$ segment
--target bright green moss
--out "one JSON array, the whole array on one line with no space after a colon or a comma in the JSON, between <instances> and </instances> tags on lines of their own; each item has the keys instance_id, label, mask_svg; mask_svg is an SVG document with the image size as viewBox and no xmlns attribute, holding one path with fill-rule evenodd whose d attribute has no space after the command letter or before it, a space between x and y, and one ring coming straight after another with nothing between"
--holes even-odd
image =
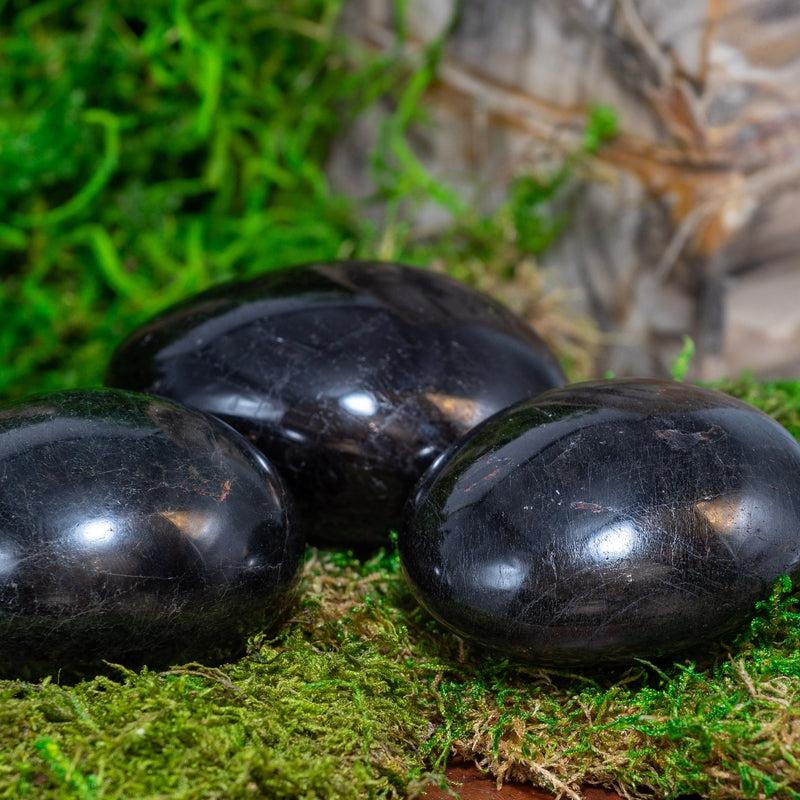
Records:
<instances>
[{"instance_id":1,"label":"bright green moss","mask_svg":"<svg viewBox=\"0 0 800 800\"><path fill-rule=\"evenodd\" d=\"M570 175L566 172L517 180L497 214L483 218L426 173L406 144L405 132L434 73L439 50L432 46L421 68L409 74L396 58L365 54L334 35L340 0L284 0L280 2L47 0L35 4L0 0L0 394L11 398L36 390L99 383L113 343L147 315L211 282L317 258L379 255L435 265L485 287L516 280L527 293L537 273L529 257L561 234L569 222L551 214L547 205ZM400 796L439 776L452 752L475 758L498 774L561 789L587 781L615 784L642 796L797 797L800 790L800 620L795 597L784 582L742 636L697 662L645 664L607 674L569 674L484 658L441 629L410 599L392 552L363 563L336 552L310 555L300 604L275 639L254 639L245 659L219 667L188 665L161 673L123 671L72 686L0 681L0 798L195 798ZM365 222L364 207L331 193L323 169L331 139L361 109L388 93L396 110L382 127L374 160L378 197L389 211L375 223ZM723 387L768 411L800 437L800 383L761 384L745 378ZM416 202L433 200L451 213L453 226L437 241L414 242L403 213ZM613 111L600 109L589 119L584 150L594 151L616 128Z\"/></svg>"},{"instance_id":2,"label":"bright green moss","mask_svg":"<svg viewBox=\"0 0 800 800\"><path fill-rule=\"evenodd\" d=\"M406 129L420 114L420 99L435 73L439 49L435 42L418 70L410 72L396 51L387 56L369 54L336 34L342 0L283 0L279 3L165 0L49 0L36 4L0 1L0 397L16 397L35 391L100 383L111 345L154 312L210 284L297 263L341 257L375 257L438 265L471 280L535 280L535 266L520 259L556 236L547 206L567 176L531 182L538 191L511 191L508 203L492 216L479 215L423 169L406 142ZM390 98L394 110L382 122L373 161L375 196L357 204L331 191L324 169L333 137L377 98ZM452 227L436 242L412 240L407 219L419 202L436 202L452 216Z\"/></svg>"}]
</instances>

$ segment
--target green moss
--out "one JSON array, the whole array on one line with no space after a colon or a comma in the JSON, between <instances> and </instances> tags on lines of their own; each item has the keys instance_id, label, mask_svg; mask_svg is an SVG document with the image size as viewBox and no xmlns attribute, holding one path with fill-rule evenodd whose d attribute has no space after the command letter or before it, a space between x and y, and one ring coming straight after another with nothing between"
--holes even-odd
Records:
<instances>
[{"instance_id":1,"label":"green moss","mask_svg":"<svg viewBox=\"0 0 800 800\"><path fill-rule=\"evenodd\" d=\"M434 265L490 290L529 297L538 293L534 254L569 227L549 206L570 173L520 178L497 213L483 217L425 171L407 145L406 130L420 118L420 98L434 76L441 47L434 42L418 70L406 70L397 51L386 57L365 53L334 35L340 0L285 0L281 2L47 0L36 4L0 0L0 396L99 382L113 343L150 313L212 282L317 258L378 255ZM452 752L474 758L497 774L561 789L588 781L615 784L638 796L793 797L800 791L800 626L795 594L782 582L743 635L697 660L637 665L607 674L566 674L484 657L443 630L412 602L392 552L363 563L338 552L310 554L300 603L292 620L272 639L254 638L246 658L220 667L187 665L163 672L117 672L72 686L0 680L0 798L398 797L438 778ZM381 96L394 103L374 155L377 195L358 205L331 192L323 169L332 138L347 122ZM761 384L747 377L722 387L765 409L800 437L800 383ZM578 375L589 367L579 351L588 339L548 301L532 310ZM407 222L415 204L433 201L449 212L453 226L435 241L415 241ZM599 108L589 118L583 150L592 152L617 130L613 112ZM364 209L378 199L387 212L369 223Z\"/></svg>"},{"instance_id":2,"label":"green moss","mask_svg":"<svg viewBox=\"0 0 800 800\"><path fill-rule=\"evenodd\" d=\"M306 260L351 254L369 246L375 231L358 222L346 199L332 196L321 167L332 134L365 105L400 79L396 61L366 57L334 35L340 0L288 0L279 4L210 0L204 3L53 0L39 4L0 3L0 239L0 306L4 320L0 338L0 394L16 396L26 391L99 382L110 345L139 320L210 282Z\"/></svg>"},{"instance_id":3,"label":"green moss","mask_svg":"<svg viewBox=\"0 0 800 800\"><path fill-rule=\"evenodd\" d=\"M409 125L421 118L421 98L434 76L441 46L434 42L418 70L408 70L399 47L386 56L367 53L335 33L343 0L284 0L280 3L101 0L50 0L40 3L0 2L0 309L0 397L100 383L110 347L138 323L169 304L212 283L318 259L376 256L442 266L471 276L529 280L536 266L520 261L561 232L546 209L557 187L551 179L530 183L540 190L514 191L498 213L484 217L461 201L457 192L433 178L416 158L405 137ZM332 192L324 168L334 137L380 97L395 109L385 117L373 159L376 194L359 204ZM441 205L453 224L436 242L414 240L408 221L421 202Z\"/></svg>"}]
</instances>

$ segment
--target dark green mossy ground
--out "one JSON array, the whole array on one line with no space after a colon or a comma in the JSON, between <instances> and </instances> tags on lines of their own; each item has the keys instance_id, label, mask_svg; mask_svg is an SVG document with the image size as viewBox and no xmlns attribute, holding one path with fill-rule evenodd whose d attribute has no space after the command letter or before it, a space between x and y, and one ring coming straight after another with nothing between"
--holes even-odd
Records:
<instances>
[{"instance_id":1,"label":"dark green mossy ground","mask_svg":"<svg viewBox=\"0 0 800 800\"><path fill-rule=\"evenodd\" d=\"M411 73L394 54L375 58L334 36L339 0L162 1L46 0L37 3L0 1L0 395L10 399L33 391L99 383L113 343L153 311L212 282L316 258L378 256L432 264L507 297L527 297L526 309L566 357L573 375L589 364L590 333L559 315L553 298L541 295L533 256L566 227L548 204L570 179L570 168L545 178L524 178L512 185L507 202L490 218L479 216L424 172L405 144L405 127L423 115L418 100L435 72L436 49ZM750 630L698 661L635 665L625 673L565 675L483 657L441 629L412 603L391 553L363 563L340 553L311 553L297 613L275 639L255 639L245 659L217 668L193 664L160 673L122 671L77 685L0 681L0 798L183 798L403 796L438 776L453 752L475 759L498 774L561 789L588 781L613 784L646 798L692 792L719 798L800 796L800 624L794 595L784 586L760 609ZM379 96L394 98L374 159L377 215L331 192L322 170L332 135ZM746 379L724 387L770 412L800 437L800 383L762 385ZM449 211L453 226L435 241L415 241L405 220L415 203L435 201ZM589 156L614 129L613 115L604 109L588 122L583 156Z\"/></svg>"}]
</instances>

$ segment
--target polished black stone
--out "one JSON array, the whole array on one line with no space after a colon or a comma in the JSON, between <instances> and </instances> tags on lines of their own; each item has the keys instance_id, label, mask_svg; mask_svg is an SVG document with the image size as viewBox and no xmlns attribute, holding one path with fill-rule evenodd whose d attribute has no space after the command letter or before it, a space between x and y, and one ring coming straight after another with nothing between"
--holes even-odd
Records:
<instances>
[{"instance_id":1,"label":"polished black stone","mask_svg":"<svg viewBox=\"0 0 800 800\"><path fill-rule=\"evenodd\" d=\"M305 544L291 520L286 492L267 460L241 436L221 422L168 401L123 391L58 392L0 410L0 675L34 677L43 674L81 675L102 668L102 660L129 665L159 665L201 659L220 660L240 650L246 633L273 624L285 610L296 584Z\"/></svg>"},{"instance_id":2,"label":"polished black stone","mask_svg":"<svg viewBox=\"0 0 800 800\"><path fill-rule=\"evenodd\" d=\"M174 308L137 331L116 351L108 375L108 384L167 396L221 417L250 438L275 463L298 502L307 529L316 541L374 544L385 541L388 531L399 524L403 505L420 475L436 456L471 427L502 408L564 382L562 374L541 340L523 322L497 303L452 280L432 272L394 264L349 262L313 265L272 273L251 282L220 286Z\"/></svg>"},{"instance_id":3,"label":"polished black stone","mask_svg":"<svg viewBox=\"0 0 800 800\"><path fill-rule=\"evenodd\" d=\"M744 403L720 393L673 382L650 380L618 380L579 384L548 392L533 402L521 403L486 421L440 459L423 478L410 505L399 542L402 564L414 593L429 612L460 635L508 654L552 665L595 665L638 657L657 657L706 644L746 621L777 576L796 573L800 562L800 446L778 423Z\"/></svg>"}]
</instances>

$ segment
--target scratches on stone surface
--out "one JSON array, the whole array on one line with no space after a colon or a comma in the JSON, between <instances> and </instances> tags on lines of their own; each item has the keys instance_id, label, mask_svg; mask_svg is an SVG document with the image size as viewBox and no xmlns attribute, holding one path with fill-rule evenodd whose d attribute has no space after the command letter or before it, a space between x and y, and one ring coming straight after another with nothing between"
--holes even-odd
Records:
<instances>
[{"instance_id":1,"label":"scratches on stone surface","mask_svg":"<svg viewBox=\"0 0 800 800\"><path fill-rule=\"evenodd\" d=\"M604 511L612 511L613 509L593 502L585 501L575 501L570 504L570 508L576 510L584 510L596 514L602 513Z\"/></svg>"},{"instance_id":2,"label":"scratches on stone surface","mask_svg":"<svg viewBox=\"0 0 800 800\"><path fill-rule=\"evenodd\" d=\"M727 436L726 432L719 425L713 425L708 429L703 431L693 432L687 432L674 429L663 429L655 431L655 436L659 439L665 442L673 449L682 451L690 449L697 446L715 442Z\"/></svg>"},{"instance_id":3,"label":"scratches on stone surface","mask_svg":"<svg viewBox=\"0 0 800 800\"><path fill-rule=\"evenodd\" d=\"M491 472L484 476L479 480L469 485L463 489L464 494L470 492L480 485L481 482L491 481L497 476L500 471L500 467L495 467Z\"/></svg>"}]
</instances>

